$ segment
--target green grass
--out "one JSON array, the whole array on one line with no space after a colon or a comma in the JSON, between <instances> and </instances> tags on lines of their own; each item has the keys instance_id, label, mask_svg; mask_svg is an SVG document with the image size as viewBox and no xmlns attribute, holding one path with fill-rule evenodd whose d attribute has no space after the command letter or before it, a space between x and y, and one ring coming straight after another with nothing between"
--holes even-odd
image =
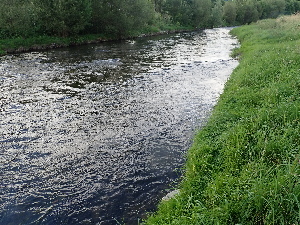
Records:
<instances>
[{"instance_id":1,"label":"green grass","mask_svg":"<svg viewBox=\"0 0 300 225\"><path fill-rule=\"evenodd\" d=\"M250 25L235 28L232 33L238 37L242 46L233 53L240 56L240 64L234 71L226 84L225 89L206 126L196 135L193 146L189 150L183 179L179 187L181 193L176 197L159 205L158 211L146 220L144 224L176 224L180 225L189 224L277 224L300 224L300 15L295 15L272 20L266 20Z\"/></svg>"},{"instance_id":2,"label":"green grass","mask_svg":"<svg viewBox=\"0 0 300 225\"><path fill-rule=\"evenodd\" d=\"M102 35L96 35L90 34L92 35L85 35L63 38L64 37L46 36L41 36L24 38L18 37L20 38L4 39L0 39L0 55L2 55L13 52L21 52L35 50L51 48L64 47L74 45L84 44L86 43L104 40L108 40L109 38L110 37L105 37Z\"/></svg>"},{"instance_id":3,"label":"green grass","mask_svg":"<svg viewBox=\"0 0 300 225\"><path fill-rule=\"evenodd\" d=\"M85 35L79 35L71 37L43 36L36 36L24 38L20 37L7 39L0 39L0 56L9 53L23 52L39 50L52 48L65 47L71 46L105 41L121 39L117 35L101 34L87 34ZM182 26L170 23L171 22L158 21L157 24L150 26L145 26L143 29L128 33L128 38L138 37L141 35L155 35L174 31L189 30L193 30L193 28L191 27Z\"/></svg>"}]
</instances>

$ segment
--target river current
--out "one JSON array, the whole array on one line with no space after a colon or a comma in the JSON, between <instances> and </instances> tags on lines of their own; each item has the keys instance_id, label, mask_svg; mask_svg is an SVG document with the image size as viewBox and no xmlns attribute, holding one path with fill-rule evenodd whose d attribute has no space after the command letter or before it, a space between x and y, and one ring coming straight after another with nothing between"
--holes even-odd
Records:
<instances>
[{"instance_id":1,"label":"river current","mask_svg":"<svg viewBox=\"0 0 300 225\"><path fill-rule=\"evenodd\" d=\"M161 198L176 186L185 160L186 151L190 147L195 131L203 126L223 89L225 83L233 69L237 66L238 62L229 56L232 49L236 47L237 41L229 35L229 28L219 28L195 32L182 33L114 42L5 56L0 58L0 224L44 224L48 225L75 224L138 224L138 220L154 210Z\"/></svg>"}]
</instances>

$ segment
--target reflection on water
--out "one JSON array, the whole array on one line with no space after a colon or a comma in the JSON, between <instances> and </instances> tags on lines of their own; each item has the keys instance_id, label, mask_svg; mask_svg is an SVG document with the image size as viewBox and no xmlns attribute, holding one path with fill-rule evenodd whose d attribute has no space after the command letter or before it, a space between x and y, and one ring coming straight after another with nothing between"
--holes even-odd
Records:
<instances>
[{"instance_id":1,"label":"reflection on water","mask_svg":"<svg viewBox=\"0 0 300 225\"><path fill-rule=\"evenodd\" d=\"M0 63L0 167L1 175L0 224L117 224L116 221L134 224L149 211L153 211L161 198L180 176L180 168L184 162L184 155L190 144L193 132L203 124L222 90L224 84L237 62L229 57L230 51L238 43L228 35L228 29L221 28L199 32L177 34L126 41L108 43L2 57Z\"/></svg>"}]
</instances>

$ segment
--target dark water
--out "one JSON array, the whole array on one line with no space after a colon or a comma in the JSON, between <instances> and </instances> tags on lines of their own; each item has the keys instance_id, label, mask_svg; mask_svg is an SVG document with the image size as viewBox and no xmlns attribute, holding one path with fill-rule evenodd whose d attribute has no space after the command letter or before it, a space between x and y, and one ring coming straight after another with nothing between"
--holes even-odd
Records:
<instances>
[{"instance_id":1,"label":"dark water","mask_svg":"<svg viewBox=\"0 0 300 225\"><path fill-rule=\"evenodd\" d=\"M228 29L221 28L201 32L185 33L94 45L1 57L0 62L0 182L0 224L122 224L138 224L138 218L144 218L147 212L151 212L162 197L175 185L184 161L184 156L191 143L194 131L203 124L222 90L224 84L237 62L229 57L230 51L237 43L228 34Z\"/></svg>"}]
</instances>

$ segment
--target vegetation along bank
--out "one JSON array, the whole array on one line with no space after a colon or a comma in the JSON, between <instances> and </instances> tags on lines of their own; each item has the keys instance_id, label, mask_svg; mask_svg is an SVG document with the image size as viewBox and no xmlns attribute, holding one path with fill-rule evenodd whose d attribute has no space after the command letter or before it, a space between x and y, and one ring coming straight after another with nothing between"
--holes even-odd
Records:
<instances>
[{"instance_id":1,"label":"vegetation along bank","mask_svg":"<svg viewBox=\"0 0 300 225\"><path fill-rule=\"evenodd\" d=\"M254 24L239 27L232 30L232 34L236 35L241 43L241 47L234 52L240 59L240 64L233 72L207 124L196 136L193 145L188 153L184 177L180 186L180 194L170 200L160 204L158 212L148 218L145 224L181 224L215 224L300 224L300 77L300 14L259 21Z\"/></svg>"},{"instance_id":2,"label":"vegetation along bank","mask_svg":"<svg viewBox=\"0 0 300 225\"><path fill-rule=\"evenodd\" d=\"M11 52L44 49L115 39L120 39L139 36L142 34L157 33L163 31L200 29L223 26L234 26L254 22L260 19L271 18L275 18L279 15L284 14L290 14L300 10L300 1L296 0L234 0L230 1L220 0L58 0L0 0L1 5L0 10L0 54L5 54Z\"/></svg>"}]
</instances>

